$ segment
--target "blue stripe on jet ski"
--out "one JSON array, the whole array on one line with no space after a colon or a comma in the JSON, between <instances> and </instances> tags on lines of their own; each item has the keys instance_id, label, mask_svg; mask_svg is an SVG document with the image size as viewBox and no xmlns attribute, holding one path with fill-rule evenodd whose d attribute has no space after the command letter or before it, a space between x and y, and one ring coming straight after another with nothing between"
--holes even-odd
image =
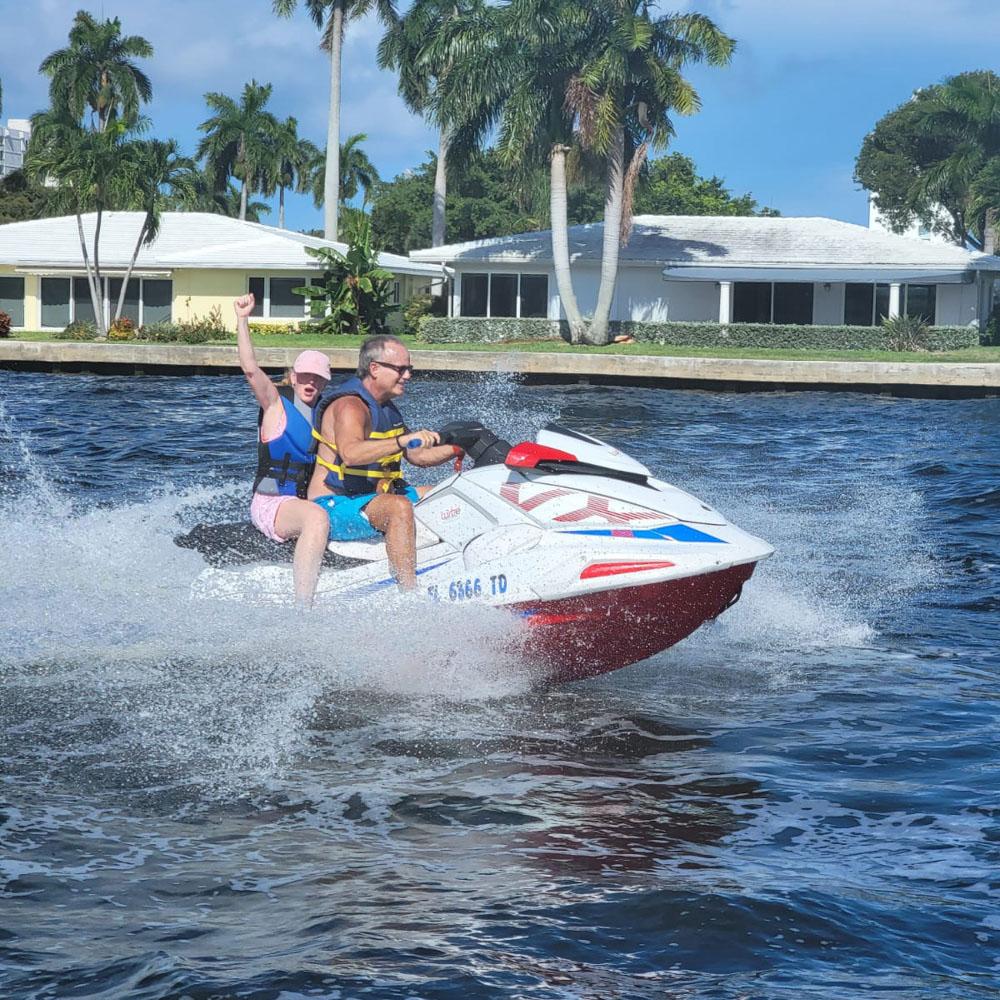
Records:
<instances>
[{"instance_id":1,"label":"blue stripe on jet ski","mask_svg":"<svg viewBox=\"0 0 1000 1000\"><path fill-rule=\"evenodd\" d=\"M580 529L563 532L573 534L609 537L669 540L683 542L700 542L728 544L725 540L716 537L684 524L677 524L654 529L627 529L623 528L601 529Z\"/></svg>"},{"instance_id":2,"label":"blue stripe on jet ski","mask_svg":"<svg viewBox=\"0 0 1000 1000\"><path fill-rule=\"evenodd\" d=\"M385 586L391 585L395 585L397 581L393 576L389 578L361 586L349 592L351 595L361 595L374 592ZM416 575L418 576L435 569L446 564L453 560L450 559L422 568L416 570Z\"/></svg>"}]
</instances>

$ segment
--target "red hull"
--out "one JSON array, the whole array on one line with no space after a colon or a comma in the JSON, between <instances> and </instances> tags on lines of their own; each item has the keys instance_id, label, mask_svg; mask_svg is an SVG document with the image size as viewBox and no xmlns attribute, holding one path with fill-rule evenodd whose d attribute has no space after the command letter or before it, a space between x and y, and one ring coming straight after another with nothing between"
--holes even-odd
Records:
<instances>
[{"instance_id":1,"label":"red hull","mask_svg":"<svg viewBox=\"0 0 1000 1000\"><path fill-rule=\"evenodd\" d=\"M525 615L527 628L523 640L524 654L549 665L551 681L577 680L620 669L672 646L728 607L752 573L756 564L747 564L693 577L608 591L538 604L527 603L511 606Z\"/></svg>"}]
</instances>

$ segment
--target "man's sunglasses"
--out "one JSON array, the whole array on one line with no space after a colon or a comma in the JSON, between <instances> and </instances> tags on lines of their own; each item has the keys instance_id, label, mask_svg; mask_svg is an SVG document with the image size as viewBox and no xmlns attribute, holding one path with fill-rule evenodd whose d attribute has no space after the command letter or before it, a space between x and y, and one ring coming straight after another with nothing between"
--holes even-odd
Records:
<instances>
[{"instance_id":1,"label":"man's sunglasses","mask_svg":"<svg viewBox=\"0 0 1000 1000\"><path fill-rule=\"evenodd\" d=\"M414 373L414 369L413 365L398 365L383 361L377 361L374 363L390 368L400 375L409 373L412 377Z\"/></svg>"}]
</instances>

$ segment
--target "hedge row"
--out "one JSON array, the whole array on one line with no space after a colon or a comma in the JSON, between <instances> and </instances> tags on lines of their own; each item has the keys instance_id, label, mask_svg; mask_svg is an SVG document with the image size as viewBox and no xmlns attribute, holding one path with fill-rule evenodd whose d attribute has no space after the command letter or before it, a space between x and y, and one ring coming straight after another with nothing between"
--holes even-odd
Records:
<instances>
[{"instance_id":1,"label":"hedge row","mask_svg":"<svg viewBox=\"0 0 1000 1000\"><path fill-rule=\"evenodd\" d=\"M120 342L135 341L158 343L179 342L189 344L201 344L212 340L225 339L231 335L224 329L202 321L179 323L165 321L135 328L116 324L108 331L107 340ZM95 340L99 334L95 323L87 320L75 320L62 330L54 334L54 339L84 341Z\"/></svg>"},{"instance_id":2,"label":"hedge row","mask_svg":"<svg viewBox=\"0 0 1000 1000\"><path fill-rule=\"evenodd\" d=\"M441 317L427 316L420 319L419 338L429 343L501 343L569 339L568 323L538 318L534 319L463 317Z\"/></svg>"},{"instance_id":3,"label":"hedge row","mask_svg":"<svg viewBox=\"0 0 1000 1000\"><path fill-rule=\"evenodd\" d=\"M882 327L795 325L700 322L672 322L652 323L627 321L609 323L612 337L621 335L634 337L635 342L675 346L839 350L888 350L885 332ZM458 343L465 342L496 343L548 340L568 340L568 325L564 322L542 319L434 317L421 321L421 338L429 343ZM918 341L924 349L938 351L979 346L981 337L977 327L942 326L925 328Z\"/></svg>"}]
</instances>

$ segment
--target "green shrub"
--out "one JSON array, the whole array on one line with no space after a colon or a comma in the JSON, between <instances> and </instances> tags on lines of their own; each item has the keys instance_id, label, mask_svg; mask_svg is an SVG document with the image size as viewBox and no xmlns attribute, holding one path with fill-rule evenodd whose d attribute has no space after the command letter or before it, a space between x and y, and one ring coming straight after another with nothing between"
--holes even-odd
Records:
<instances>
[{"instance_id":1,"label":"green shrub","mask_svg":"<svg viewBox=\"0 0 1000 1000\"><path fill-rule=\"evenodd\" d=\"M55 339L66 340L75 340L80 341L93 340L97 338L98 334L96 323L90 320L78 319L70 323L61 331L55 334Z\"/></svg>"},{"instance_id":2,"label":"green shrub","mask_svg":"<svg viewBox=\"0 0 1000 1000\"><path fill-rule=\"evenodd\" d=\"M414 336L420 336L423 319L430 315L433 297L429 294L418 294L408 301L402 310L403 327L402 332Z\"/></svg>"},{"instance_id":3,"label":"green shrub","mask_svg":"<svg viewBox=\"0 0 1000 1000\"><path fill-rule=\"evenodd\" d=\"M179 326L170 321L161 321L140 327L138 332L140 337L149 341L158 343L173 342L177 341L179 333Z\"/></svg>"},{"instance_id":4,"label":"green shrub","mask_svg":"<svg viewBox=\"0 0 1000 1000\"><path fill-rule=\"evenodd\" d=\"M989 317L983 335L982 343L985 345L1000 346L1000 306L994 308Z\"/></svg>"},{"instance_id":5,"label":"green shrub","mask_svg":"<svg viewBox=\"0 0 1000 1000\"><path fill-rule=\"evenodd\" d=\"M248 324L251 335L286 334L297 334L303 332L302 325L296 322L288 323L274 323L252 322Z\"/></svg>"},{"instance_id":6,"label":"green shrub","mask_svg":"<svg viewBox=\"0 0 1000 1000\"><path fill-rule=\"evenodd\" d=\"M721 347L759 349L890 350L884 327L829 326L696 322L669 322L655 323L627 321L610 323L611 336L631 336L637 343L708 348ZM510 343L522 341L569 340L567 323L543 319L452 317L424 319L422 327L422 340L434 343ZM918 345L922 349L934 351L950 350L979 346L980 339L977 327L925 327Z\"/></svg>"},{"instance_id":7,"label":"green shrub","mask_svg":"<svg viewBox=\"0 0 1000 1000\"><path fill-rule=\"evenodd\" d=\"M177 330L177 339L182 342L188 344L202 344L213 338L209 328L198 323L183 323L178 325Z\"/></svg>"},{"instance_id":8,"label":"green shrub","mask_svg":"<svg viewBox=\"0 0 1000 1000\"><path fill-rule=\"evenodd\" d=\"M5 311L0 311L0 338L6 338L9 336L11 328L11 317Z\"/></svg>"},{"instance_id":9,"label":"green shrub","mask_svg":"<svg viewBox=\"0 0 1000 1000\"><path fill-rule=\"evenodd\" d=\"M887 349L897 351L915 351L923 348L929 327L924 317L903 315L883 318L881 325Z\"/></svg>"}]
</instances>

